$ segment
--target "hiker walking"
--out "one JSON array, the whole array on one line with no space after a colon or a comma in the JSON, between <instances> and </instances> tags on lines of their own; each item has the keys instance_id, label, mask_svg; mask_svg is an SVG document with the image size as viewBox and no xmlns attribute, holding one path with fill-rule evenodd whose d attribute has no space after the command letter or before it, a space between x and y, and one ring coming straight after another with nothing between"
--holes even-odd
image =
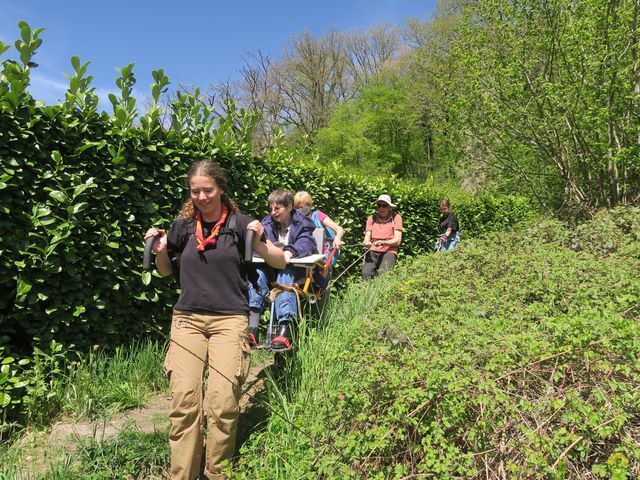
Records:
<instances>
[{"instance_id":1,"label":"hiker walking","mask_svg":"<svg viewBox=\"0 0 640 480\"><path fill-rule=\"evenodd\" d=\"M199 162L192 165L186 176L190 194L169 231L150 228L144 237L156 236L153 248L159 273L164 276L175 272L179 277L181 293L173 311L170 342L164 366L170 381L171 398L170 419L171 478L175 480L193 480L199 477L203 442L203 376L205 365L209 366L207 397L207 428L205 474L210 480L227 478L221 473L221 463L232 456L235 446L241 388L249 369L250 355L247 332L249 308L247 297L248 270L243 261L244 240L247 229L255 232L253 247L269 265L280 268L285 266L284 252L269 241L261 241L264 229L260 222L238 212L235 202L227 195L227 179L223 169L213 162Z\"/></svg>"},{"instance_id":2,"label":"hiker walking","mask_svg":"<svg viewBox=\"0 0 640 480\"><path fill-rule=\"evenodd\" d=\"M314 222L315 228L324 228L324 248L322 253L328 254L331 248L336 248L338 251L345 244L342 240L344 233L344 229L339 225L328 215L322 211L317 209L313 210L313 201L311 195L305 191L299 191L294 196L294 208L304 215L310 217ZM334 264L340 253L336 253L333 258Z\"/></svg>"},{"instance_id":3,"label":"hiker walking","mask_svg":"<svg viewBox=\"0 0 640 480\"><path fill-rule=\"evenodd\" d=\"M434 252L454 249L460 241L459 225L457 217L453 211L452 212L450 201L446 198L440 200L439 207L442 214L439 221L439 233L440 235L434 246Z\"/></svg>"},{"instance_id":4,"label":"hiker walking","mask_svg":"<svg viewBox=\"0 0 640 480\"><path fill-rule=\"evenodd\" d=\"M368 217L365 230L363 245L370 248L365 255L362 273L363 279L368 280L392 268L395 264L399 246L402 240L403 224L401 215L393 211L396 207L392 202L389 195L383 194L374 202L377 208L376 214Z\"/></svg>"}]
</instances>

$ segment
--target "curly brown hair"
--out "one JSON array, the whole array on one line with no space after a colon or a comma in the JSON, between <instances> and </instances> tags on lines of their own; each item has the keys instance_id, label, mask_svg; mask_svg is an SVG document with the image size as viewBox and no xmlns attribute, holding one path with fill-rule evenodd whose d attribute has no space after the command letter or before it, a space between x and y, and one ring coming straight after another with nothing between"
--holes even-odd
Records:
<instances>
[{"instance_id":1,"label":"curly brown hair","mask_svg":"<svg viewBox=\"0 0 640 480\"><path fill-rule=\"evenodd\" d=\"M226 174L223 168L213 161L201 161L193 164L189 169L187 173L187 187L189 187L190 181L194 176L206 176L212 178L223 192L221 199L223 204L227 206L230 211L234 213L238 212L237 203L227 195L228 181ZM185 200L178 215L178 219L188 219L195 218L197 210L191 199L190 192Z\"/></svg>"}]
</instances>

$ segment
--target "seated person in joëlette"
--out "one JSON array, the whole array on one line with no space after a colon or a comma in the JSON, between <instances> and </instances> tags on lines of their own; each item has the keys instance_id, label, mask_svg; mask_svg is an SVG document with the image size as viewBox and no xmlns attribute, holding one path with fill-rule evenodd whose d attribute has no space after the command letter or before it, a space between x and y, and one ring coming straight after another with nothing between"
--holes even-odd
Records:
<instances>
[{"instance_id":1,"label":"seated person in jo\u00eblette","mask_svg":"<svg viewBox=\"0 0 640 480\"><path fill-rule=\"evenodd\" d=\"M262 220L266 237L284 250L284 255L287 262L294 258L298 258L318 253L316 243L313 234L315 227L312 220L294 210L292 193L287 190L280 189L272 192L268 197L268 201L271 213ZM268 266L261 266L257 268L257 287L249 284L249 305L250 309L249 326L249 337L253 347L258 345L259 320L266 307L266 298L269 293L269 285L272 281L288 287L306 276L304 268L289 266L279 270ZM277 324L276 336L273 340L271 346L273 350L283 350L290 349L292 345L291 326L298 314L298 307L296 294L291 291L284 291L276 297L274 326Z\"/></svg>"},{"instance_id":2,"label":"seated person in jo\u00eblette","mask_svg":"<svg viewBox=\"0 0 640 480\"><path fill-rule=\"evenodd\" d=\"M391 210L396 208L389 195L383 194L374 202L377 208L377 213L368 217L363 245L369 248L365 256L362 273L363 279L368 280L392 268L395 264L399 246L402 240L403 224L401 215Z\"/></svg>"}]
</instances>

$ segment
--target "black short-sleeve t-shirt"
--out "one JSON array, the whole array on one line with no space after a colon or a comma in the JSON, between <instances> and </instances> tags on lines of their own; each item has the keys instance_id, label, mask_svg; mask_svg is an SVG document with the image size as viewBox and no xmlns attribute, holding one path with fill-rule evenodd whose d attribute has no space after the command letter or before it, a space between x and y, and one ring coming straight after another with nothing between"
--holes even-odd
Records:
<instances>
[{"instance_id":1,"label":"black short-sleeve t-shirt","mask_svg":"<svg viewBox=\"0 0 640 480\"><path fill-rule=\"evenodd\" d=\"M181 294L174 308L180 310L232 314L248 315L249 311L247 295L247 272L242 257L247 226L253 219L246 215L236 214L236 228L237 236L227 227L229 219L221 230L215 247L209 247L202 252L196 250L197 242L195 235L195 219L177 219L168 232L168 250L174 254L179 254L179 277ZM206 239L214 224L203 222L203 233Z\"/></svg>"},{"instance_id":2,"label":"black short-sleeve t-shirt","mask_svg":"<svg viewBox=\"0 0 640 480\"><path fill-rule=\"evenodd\" d=\"M439 229L441 234L444 234L448 228L452 228L452 236L459 230L458 220L456 216L453 212L450 212L445 215L441 216L439 224Z\"/></svg>"}]
</instances>

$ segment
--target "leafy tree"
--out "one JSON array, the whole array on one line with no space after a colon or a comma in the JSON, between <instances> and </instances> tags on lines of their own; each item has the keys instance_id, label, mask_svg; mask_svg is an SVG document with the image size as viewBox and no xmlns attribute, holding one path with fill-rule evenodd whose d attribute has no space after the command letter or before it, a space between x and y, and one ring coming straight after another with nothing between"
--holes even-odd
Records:
<instances>
[{"instance_id":1,"label":"leafy tree","mask_svg":"<svg viewBox=\"0 0 640 480\"><path fill-rule=\"evenodd\" d=\"M344 102L338 106L329 121L328 126L320 131L317 136L318 152L323 162L336 160L347 167L356 170L376 171L382 173L392 173L404 177L420 178L428 172L423 131L420 127L420 113L410 104L406 79L394 73L390 73L383 78L372 79L369 84L363 86L355 99Z\"/></svg>"},{"instance_id":2,"label":"leafy tree","mask_svg":"<svg viewBox=\"0 0 640 480\"><path fill-rule=\"evenodd\" d=\"M503 0L467 3L463 9L453 8L448 18L454 20L454 28L440 38L440 54L433 50L433 42L421 46L425 66L435 68L439 75L433 82L424 81L440 94L439 129L448 134L441 139L469 165L481 165L484 172L507 190L527 190L550 209L562 206L590 209L633 201L640 192L640 165L637 159L640 152L639 117L640 86L637 23L640 7L637 2L589 0L580 3L567 0L526 3ZM456 88L444 88L443 76Z\"/></svg>"},{"instance_id":3,"label":"leafy tree","mask_svg":"<svg viewBox=\"0 0 640 480\"><path fill-rule=\"evenodd\" d=\"M355 32L349 33L334 31L317 37L308 32L303 32L293 37L285 47L281 60L276 60L259 51L248 54L241 72L243 79L237 86L236 93L239 103L247 108L261 112L261 118L256 127L254 138L257 153L261 154L274 143L276 130L285 130L290 142L308 146L314 145L317 131L326 126L333 111L342 101L353 98L361 86L374 78L400 54L400 39L397 30L381 24L364 33ZM224 85L216 89L228 90Z\"/></svg>"}]
</instances>

